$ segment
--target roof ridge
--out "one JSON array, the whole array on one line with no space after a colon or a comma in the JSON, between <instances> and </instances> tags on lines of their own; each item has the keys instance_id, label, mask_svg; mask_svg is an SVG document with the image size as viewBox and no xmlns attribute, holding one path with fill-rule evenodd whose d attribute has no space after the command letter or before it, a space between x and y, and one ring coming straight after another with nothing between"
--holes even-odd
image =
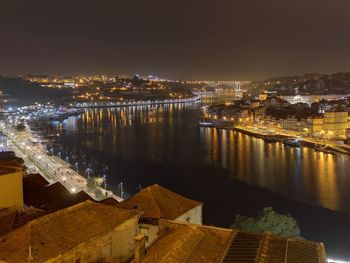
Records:
<instances>
[{"instance_id":1,"label":"roof ridge","mask_svg":"<svg viewBox=\"0 0 350 263\"><path fill-rule=\"evenodd\" d=\"M30 226L37 224L46 220L48 220L53 217L57 215L59 215L63 213L66 213L67 211L71 211L78 207L80 207L89 203L96 203L90 200L86 200L82 202L76 204L59 210L48 214L46 214L42 216L28 222L29 225L30 223Z\"/></svg>"},{"instance_id":2,"label":"roof ridge","mask_svg":"<svg viewBox=\"0 0 350 263\"><path fill-rule=\"evenodd\" d=\"M219 227L211 225L206 225L194 224L190 224L190 225L194 227L200 227L202 229L208 229L224 231L231 232L237 232L240 230L236 229ZM175 220L163 219L163 220L180 225L189 225L189 224L187 221L179 221Z\"/></svg>"}]
</instances>

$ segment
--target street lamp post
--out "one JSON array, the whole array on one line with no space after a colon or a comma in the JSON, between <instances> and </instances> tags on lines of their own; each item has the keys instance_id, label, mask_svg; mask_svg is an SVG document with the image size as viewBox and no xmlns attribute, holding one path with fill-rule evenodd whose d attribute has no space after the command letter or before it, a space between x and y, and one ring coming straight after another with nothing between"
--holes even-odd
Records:
<instances>
[{"instance_id":1,"label":"street lamp post","mask_svg":"<svg viewBox=\"0 0 350 263\"><path fill-rule=\"evenodd\" d=\"M88 178L90 178L90 174L92 171L92 169L91 168L87 168L86 171L86 172L88 176Z\"/></svg>"},{"instance_id":2,"label":"street lamp post","mask_svg":"<svg viewBox=\"0 0 350 263\"><path fill-rule=\"evenodd\" d=\"M107 186L106 179L106 175L103 175L104 181L104 186L105 190L107 190L106 187Z\"/></svg>"},{"instance_id":3,"label":"street lamp post","mask_svg":"<svg viewBox=\"0 0 350 263\"><path fill-rule=\"evenodd\" d=\"M121 193L121 198L123 198L124 191L123 188L123 182L120 183Z\"/></svg>"}]
</instances>

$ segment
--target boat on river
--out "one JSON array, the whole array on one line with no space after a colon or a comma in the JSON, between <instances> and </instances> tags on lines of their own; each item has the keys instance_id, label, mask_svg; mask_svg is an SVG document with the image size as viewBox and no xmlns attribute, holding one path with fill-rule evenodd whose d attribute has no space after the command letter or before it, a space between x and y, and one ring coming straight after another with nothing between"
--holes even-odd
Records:
<instances>
[{"instance_id":1,"label":"boat on river","mask_svg":"<svg viewBox=\"0 0 350 263\"><path fill-rule=\"evenodd\" d=\"M215 126L212 122L208 121L207 121L202 120L198 121L198 126L201 127L215 127Z\"/></svg>"},{"instance_id":2,"label":"boat on river","mask_svg":"<svg viewBox=\"0 0 350 263\"><path fill-rule=\"evenodd\" d=\"M284 141L283 139L283 143L285 146L294 147L300 147L301 144L299 139L285 139Z\"/></svg>"}]
</instances>

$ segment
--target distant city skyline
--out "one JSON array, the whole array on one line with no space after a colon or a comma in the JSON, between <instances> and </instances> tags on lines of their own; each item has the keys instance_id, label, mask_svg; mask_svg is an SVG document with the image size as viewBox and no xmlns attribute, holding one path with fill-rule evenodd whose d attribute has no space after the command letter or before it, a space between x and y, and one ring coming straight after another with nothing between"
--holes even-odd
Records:
<instances>
[{"instance_id":1,"label":"distant city skyline","mask_svg":"<svg viewBox=\"0 0 350 263\"><path fill-rule=\"evenodd\" d=\"M309 73L331 73L350 70L350 36L347 32L350 24L348 13L350 2L339 0L328 1L324 0L280 0L258 1L254 0L216 1L205 0L199 1L180 0L171 2L158 0L142 1L130 1L112 0L96 1L92 0L78 1L63 0L56 3L45 1L3 0L0 5L0 28L1 32L0 57L0 75L50 74L61 73L67 75L90 74L156 74L165 78L178 79L220 79L225 80L238 79L259 80L275 76Z\"/></svg>"}]
</instances>

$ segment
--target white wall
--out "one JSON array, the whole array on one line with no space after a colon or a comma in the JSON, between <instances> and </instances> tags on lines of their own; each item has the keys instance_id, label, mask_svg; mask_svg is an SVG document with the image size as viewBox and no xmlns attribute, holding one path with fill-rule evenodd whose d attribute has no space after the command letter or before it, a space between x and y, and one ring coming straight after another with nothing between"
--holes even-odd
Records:
<instances>
[{"instance_id":1,"label":"white wall","mask_svg":"<svg viewBox=\"0 0 350 263\"><path fill-rule=\"evenodd\" d=\"M200 205L188 211L177 218L175 219L176 221L187 222L194 224L202 224L202 208L203 204L200 204Z\"/></svg>"}]
</instances>

